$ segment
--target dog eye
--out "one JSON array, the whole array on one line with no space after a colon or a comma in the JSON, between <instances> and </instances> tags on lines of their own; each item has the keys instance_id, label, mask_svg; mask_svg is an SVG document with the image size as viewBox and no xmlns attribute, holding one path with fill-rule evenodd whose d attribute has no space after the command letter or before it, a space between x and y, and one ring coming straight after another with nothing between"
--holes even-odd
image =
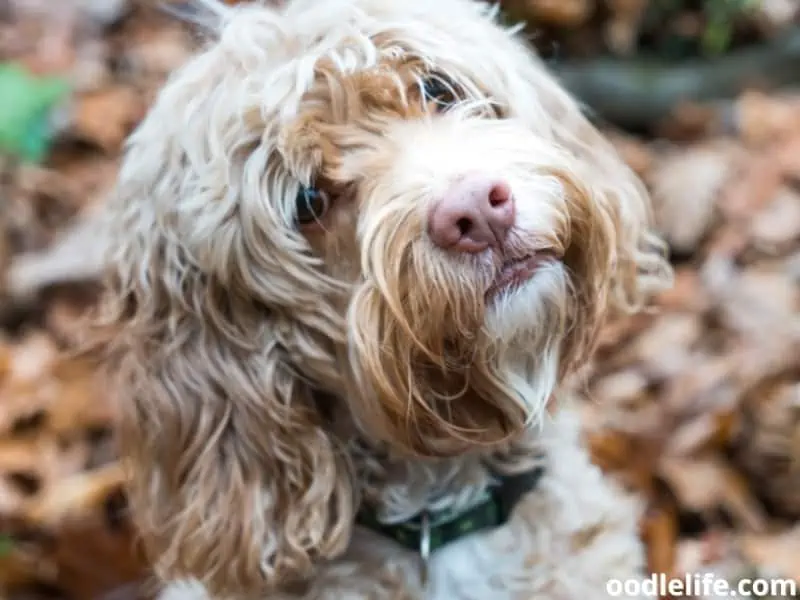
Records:
<instances>
[{"instance_id":1,"label":"dog eye","mask_svg":"<svg viewBox=\"0 0 800 600\"><path fill-rule=\"evenodd\" d=\"M439 76L435 76L427 79L423 82L423 93L425 102L434 103L439 108L446 108L454 104L457 100L456 94L453 86Z\"/></svg>"},{"instance_id":2,"label":"dog eye","mask_svg":"<svg viewBox=\"0 0 800 600\"><path fill-rule=\"evenodd\" d=\"M312 186L311 187L301 186L296 197L296 218L299 225L308 225L319 221L329 209L330 201L328 194L324 191Z\"/></svg>"}]
</instances>

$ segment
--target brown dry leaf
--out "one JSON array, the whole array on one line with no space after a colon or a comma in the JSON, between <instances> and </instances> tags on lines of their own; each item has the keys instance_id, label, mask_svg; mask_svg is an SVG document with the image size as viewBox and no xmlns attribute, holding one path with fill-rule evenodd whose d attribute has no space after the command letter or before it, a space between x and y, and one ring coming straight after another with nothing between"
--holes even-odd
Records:
<instances>
[{"instance_id":1,"label":"brown dry leaf","mask_svg":"<svg viewBox=\"0 0 800 600\"><path fill-rule=\"evenodd\" d=\"M751 237L755 245L761 249L776 253L789 247L789 245L800 240L800 193L787 187L783 187L767 206L757 214L751 225ZM797 148L800 153L800 143Z\"/></svg>"},{"instance_id":2,"label":"brown dry leaf","mask_svg":"<svg viewBox=\"0 0 800 600\"><path fill-rule=\"evenodd\" d=\"M68 184L70 191L69 198L70 206L75 208L76 212L74 220L80 219L82 214L86 214L98 209L107 199L115 184L119 167L119 160L113 156L99 155L90 155L90 157L76 157L71 153L65 151L59 152L57 148L51 156L50 160L58 170L61 188Z\"/></svg>"},{"instance_id":3,"label":"brown dry leaf","mask_svg":"<svg viewBox=\"0 0 800 600\"><path fill-rule=\"evenodd\" d=\"M778 533L755 535L743 535L739 541L739 545L743 554L748 560L759 568L759 572L765 576L794 578L800 584L800 525L796 525L792 528Z\"/></svg>"},{"instance_id":4,"label":"brown dry leaf","mask_svg":"<svg viewBox=\"0 0 800 600\"><path fill-rule=\"evenodd\" d=\"M604 325L601 331L598 343L598 349L597 356L607 358L610 353L614 352L632 338L648 328L654 319L653 315L644 313L623 318L612 319Z\"/></svg>"},{"instance_id":5,"label":"brown dry leaf","mask_svg":"<svg viewBox=\"0 0 800 600\"><path fill-rule=\"evenodd\" d=\"M26 39L20 41L16 60L33 73L44 75L56 75L63 76L71 71L75 63L75 29L78 18L73 6L68 2L62 2L56 5L38 0L13 0L16 5L15 15L21 20L27 21L32 25L25 34Z\"/></svg>"},{"instance_id":6,"label":"brown dry leaf","mask_svg":"<svg viewBox=\"0 0 800 600\"><path fill-rule=\"evenodd\" d=\"M661 501L650 507L642 520L642 537L647 545L647 561L650 572L657 573L664 573L669 576L675 572L676 560L676 544L678 537L678 516L674 506Z\"/></svg>"},{"instance_id":7,"label":"brown dry leaf","mask_svg":"<svg viewBox=\"0 0 800 600\"><path fill-rule=\"evenodd\" d=\"M607 425L603 427L589 428L583 432L593 461L604 470L612 474L627 488L646 495L650 495L654 485L654 466L658 459L658 444L649 438L636 436L620 431L614 430Z\"/></svg>"},{"instance_id":8,"label":"brown dry leaf","mask_svg":"<svg viewBox=\"0 0 800 600\"><path fill-rule=\"evenodd\" d=\"M725 218L734 221L749 221L773 199L783 185L783 168L779 161L770 152L763 152L756 155L751 155L743 165L739 165L737 176L730 179L718 199L717 207Z\"/></svg>"},{"instance_id":9,"label":"brown dry leaf","mask_svg":"<svg viewBox=\"0 0 800 600\"><path fill-rule=\"evenodd\" d=\"M652 192L656 223L657 227L674 250L683 253L693 252L711 226L717 198L724 184L738 164L738 151L724 142L688 150L680 149L664 155L651 172L649 182Z\"/></svg>"},{"instance_id":10,"label":"brown dry leaf","mask_svg":"<svg viewBox=\"0 0 800 600\"><path fill-rule=\"evenodd\" d=\"M762 504L756 499L754 492L745 476L726 463L722 470L723 479L722 496L722 505L732 517L737 525L747 531L761 532L767 529L768 517Z\"/></svg>"},{"instance_id":11,"label":"brown dry leaf","mask_svg":"<svg viewBox=\"0 0 800 600\"><path fill-rule=\"evenodd\" d=\"M783 329L773 330L759 340L743 340L740 346L732 350L732 359L738 367L734 371L738 387L748 394L760 389L763 384L769 383L773 384L781 382L789 373L797 372L798 357L800 353L800 328L796 319L785 322Z\"/></svg>"},{"instance_id":12,"label":"brown dry leaf","mask_svg":"<svg viewBox=\"0 0 800 600\"><path fill-rule=\"evenodd\" d=\"M799 133L782 142L776 150L777 160L785 177L796 184L800 181L800 131Z\"/></svg>"},{"instance_id":13,"label":"brown dry leaf","mask_svg":"<svg viewBox=\"0 0 800 600\"><path fill-rule=\"evenodd\" d=\"M609 421L615 424L620 430L644 436L649 435L655 435L664 428L664 408L654 401L652 395L648 392L649 380L642 372L632 369L627 369L601 377L593 387L592 396L603 405Z\"/></svg>"},{"instance_id":14,"label":"brown dry leaf","mask_svg":"<svg viewBox=\"0 0 800 600\"><path fill-rule=\"evenodd\" d=\"M123 140L142 117L145 109L142 103L140 95L129 86L117 85L95 92L84 93L76 101L77 106L71 125L72 133L80 138L95 144L107 152L115 153L120 150Z\"/></svg>"},{"instance_id":15,"label":"brown dry leaf","mask_svg":"<svg viewBox=\"0 0 800 600\"><path fill-rule=\"evenodd\" d=\"M104 40L93 39L84 42L78 46L71 74L70 81L73 91L79 93L95 92L112 84L114 77L109 66L110 60L109 49Z\"/></svg>"},{"instance_id":16,"label":"brown dry leaf","mask_svg":"<svg viewBox=\"0 0 800 600\"><path fill-rule=\"evenodd\" d=\"M30 333L17 343L5 345L9 362L6 366L5 376L2 385L26 382L39 381L44 374L48 373L57 360L59 352L52 338L43 331L35 331ZM5 400L0 400L1 407ZM2 387L0 387L0 394L2 394Z\"/></svg>"},{"instance_id":17,"label":"brown dry leaf","mask_svg":"<svg viewBox=\"0 0 800 600\"><path fill-rule=\"evenodd\" d=\"M58 565L59 575L58 579L59 587L73 598L121 598L125 600L142 600L147 597L147 586L152 587L149 569L142 550L137 546L135 537L130 531L116 532L100 524L83 522L65 525L52 561Z\"/></svg>"},{"instance_id":18,"label":"brown dry leaf","mask_svg":"<svg viewBox=\"0 0 800 600\"><path fill-rule=\"evenodd\" d=\"M41 559L54 565L58 574L57 585L71 597L82 598L94 598L114 590L122 584L143 581L148 569L128 518L123 489L125 477L119 464L113 464L103 468L63 479L49 488L46 493L28 503L21 511L12 533L12 539L16 532L35 531L45 540L39 547Z\"/></svg>"},{"instance_id":19,"label":"brown dry leaf","mask_svg":"<svg viewBox=\"0 0 800 600\"><path fill-rule=\"evenodd\" d=\"M662 457L659 467L660 472L678 498L681 506L699 513L712 511L716 508L725 508L738 524L750 531L760 532L765 529L767 520L762 508L753 497L745 480L719 457L712 455L702 458L698 457L690 459L667 456Z\"/></svg>"},{"instance_id":20,"label":"brown dry leaf","mask_svg":"<svg viewBox=\"0 0 800 600\"><path fill-rule=\"evenodd\" d=\"M658 295L656 302L660 309L672 312L690 312L701 313L709 308L710 300L697 271L692 267L679 267L674 270L674 281L672 287Z\"/></svg>"},{"instance_id":21,"label":"brown dry leaf","mask_svg":"<svg viewBox=\"0 0 800 600\"><path fill-rule=\"evenodd\" d=\"M731 576L735 577L742 572L744 564L742 558L733 549L733 543L729 536L717 529L712 529L698 539L687 539L678 541L676 551L676 573L680 576L708 572L712 572L726 579Z\"/></svg>"},{"instance_id":22,"label":"brown dry leaf","mask_svg":"<svg viewBox=\"0 0 800 600\"><path fill-rule=\"evenodd\" d=\"M738 100L736 107L736 114L739 134L746 143L757 145L772 143L777 139L789 136L800 131L800 100L796 98L781 98L758 91L750 90L743 94Z\"/></svg>"},{"instance_id":23,"label":"brown dry leaf","mask_svg":"<svg viewBox=\"0 0 800 600\"><path fill-rule=\"evenodd\" d=\"M137 29L130 37L130 47L125 50L124 57L131 70L140 74L161 77L166 75L183 64L191 55L191 45L185 33L181 29L168 28L142 27Z\"/></svg>"},{"instance_id":24,"label":"brown dry leaf","mask_svg":"<svg viewBox=\"0 0 800 600\"><path fill-rule=\"evenodd\" d=\"M736 442L736 461L758 487L759 493L768 498L779 513L792 518L800 518L800 381L780 381L772 384L768 378L764 384L751 392L743 406L741 431Z\"/></svg>"},{"instance_id":25,"label":"brown dry leaf","mask_svg":"<svg viewBox=\"0 0 800 600\"><path fill-rule=\"evenodd\" d=\"M591 15L594 3L589 0L520 0L521 9L526 17L537 24L561 27L576 27L585 22Z\"/></svg>"},{"instance_id":26,"label":"brown dry leaf","mask_svg":"<svg viewBox=\"0 0 800 600\"><path fill-rule=\"evenodd\" d=\"M688 363L693 367L666 381L661 401L670 413L687 418L700 415L711 415L717 410L730 408L731 400L727 386L735 367L727 357L709 357L699 353L691 353Z\"/></svg>"},{"instance_id":27,"label":"brown dry leaf","mask_svg":"<svg viewBox=\"0 0 800 600\"><path fill-rule=\"evenodd\" d=\"M716 229L710 237L709 241L705 248L705 254L715 260L728 261L733 261L739 258L749 245L749 240L747 228L743 223L726 223ZM712 264L712 268L719 265ZM708 263L704 266L708 268Z\"/></svg>"},{"instance_id":28,"label":"brown dry leaf","mask_svg":"<svg viewBox=\"0 0 800 600\"><path fill-rule=\"evenodd\" d=\"M88 290L82 294L72 293L55 294L53 298L48 300L48 308L45 315L44 325L58 339L63 341L71 347L78 345L85 337L87 320L90 316L93 297L89 298L91 292Z\"/></svg>"},{"instance_id":29,"label":"brown dry leaf","mask_svg":"<svg viewBox=\"0 0 800 600\"><path fill-rule=\"evenodd\" d=\"M721 499L724 482L724 470L716 458L708 458L704 459L692 458L664 457L659 466L660 473L677 497L682 508L698 512L704 512L719 506Z\"/></svg>"},{"instance_id":30,"label":"brown dry leaf","mask_svg":"<svg viewBox=\"0 0 800 600\"><path fill-rule=\"evenodd\" d=\"M594 386L594 392L604 403L625 404L633 404L639 398L646 394L649 380L640 370L631 368L612 373L599 379Z\"/></svg>"},{"instance_id":31,"label":"brown dry leaf","mask_svg":"<svg viewBox=\"0 0 800 600\"><path fill-rule=\"evenodd\" d=\"M0 590L7 591L25 587L34 582L54 583L58 577L58 568L53 562L45 559L35 550L15 548L12 552L0 557ZM0 597L6 599L5 595Z\"/></svg>"},{"instance_id":32,"label":"brown dry leaf","mask_svg":"<svg viewBox=\"0 0 800 600\"><path fill-rule=\"evenodd\" d=\"M778 332L788 333L798 320L800 303L800 290L784 272L749 270L743 271L727 286L717 292L719 304L719 318L730 330L749 337L753 340L771 336Z\"/></svg>"},{"instance_id":33,"label":"brown dry leaf","mask_svg":"<svg viewBox=\"0 0 800 600\"><path fill-rule=\"evenodd\" d=\"M111 404L106 397L97 375L89 365L76 359L60 358L47 366L49 370L32 379L10 380L0 390L1 405L0 432L14 439L20 436L47 434L46 438L34 437L41 442L52 443L58 442L61 453L66 456L69 448L79 449L78 440L102 436L103 432L111 428L113 419ZM4 439L0 436L0 445Z\"/></svg>"},{"instance_id":34,"label":"brown dry leaf","mask_svg":"<svg viewBox=\"0 0 800 600\"><path fill-rule=\"evenodd\" d=\"M708 411L701 414L677 427L670 437L669 441L665 446L664 452L676 456L690 456L702 452L714 449L722 449L728 445L731 439L733 424L737 419L738 414L733 406L726 410L720 409L716 412Z\"/></svg>"},{"instance_id":35,"label":"brown dry leaf","mask_svg":"<svg viewBox=\"0 0 800 600\"><path fill-rule=\"evenodd\" d=\"M659 316L650 328L640 334L626 351L634 361L639 362L650 378L658 379L666 379L686 369L693 362L689 350L701 336L703 330L699 315L691 313L666 313Z\"/></svg>"},{"instance_id":36,"label":"brown dry leaf","mask_svg":"<svg viewBox=\"0 0 800 600\"><path fill-rule=\"evenodd\" d=\"M85 467L88 456L87 447L79 445L74 445L67 449L60 446L54 438L39 437L32 439L0 439L0 514L5 515L16 514L25 507L26 503L59 482L62 478L82 471Z\"/></svg>"},{"instance_id":37,"label":"brown dry leaf","mask_svg":"<svg viewBox=\"0 0 800 600\"><path fill-rule=\"evenodd\" d=\"M69 519L79 519L83 516L90 515L99 508L111 493L115 493L124 487L127 479L120 463L113 463L96 470L78 473L63 478L55 485L46 490L46 493L35 499L24 508L21 515L25 521L47 529L55 527Z\"/></svg>"},{"instance_id":38,"label":"brown dry leaf","mask_svg":"<svg viewBox=\"0 0 800 600\"><path fill-rule=\"evenodd\" d=\"M79 432L92 432L111 427L113 417L111 402L107 401L97 374L89 364L76 360L63 360L55 366L53 375L61 385L59 402L55 403L49 414L48 428L56 434L71 434Z\"/></svg>"},{"instance_id":39,"label":"brown dry leaf","mask_svg":"<svg viewBox=\"0 0 800 600\"><path fill-rule=\"evenodd\" d=\"M100 204L91 206L62 233L54 244L42 251L17 255L13 260L7 276L8 294L15 298L24 299L51 285L95 280L99 277L103 265L105 241L99 221L100 215Z\"/></svg>"}]
</instances>

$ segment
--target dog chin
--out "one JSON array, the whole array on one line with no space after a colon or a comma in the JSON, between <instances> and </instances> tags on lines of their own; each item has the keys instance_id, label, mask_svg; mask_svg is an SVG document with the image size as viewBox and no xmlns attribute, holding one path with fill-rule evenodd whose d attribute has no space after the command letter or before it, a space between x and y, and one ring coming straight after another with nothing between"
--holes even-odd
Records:
<instances>
[{"instance_id":1,"label":"dog chin","mask_svg":"<svg viewBox=\"0 0 800 600\"><path fill-rule=\"evenodd\" d=\"M492 297L487 299L485 323L485 335L491 343L510 350L514 348L524 349L541 348L558 343L565 333L569 290L568 279L563 263L553 260L542 265L529 277L496 293Z\"/></svg>"}]
</instances>

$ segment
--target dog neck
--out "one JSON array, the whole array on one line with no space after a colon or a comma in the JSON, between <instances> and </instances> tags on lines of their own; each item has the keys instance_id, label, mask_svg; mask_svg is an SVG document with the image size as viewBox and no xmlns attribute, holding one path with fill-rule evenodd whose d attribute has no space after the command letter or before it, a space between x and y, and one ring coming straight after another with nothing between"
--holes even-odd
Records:
<instances>
[{"instance_id":1,"label":"dog neck","mask_svg":"<svg viewBox=\"0 0 800 600\"><path fill-rule=\"evenodd\" d=\"M349 419L336 425L337 436L348 453L362 504L368 505L380 521L389 524L404 522L424 512L434 513L447 512L459 513L468 510L483 500L490 489L501 484L500 478L520 474L535 469L543 464L545 456L538 439L538 430L534 425L512 442L502 447L489 450L476 450L453 457L441 458L427 458L411 457L395 452L386 444L371 441L358 430L355 422Z\"/></svg>"}]
</instances>

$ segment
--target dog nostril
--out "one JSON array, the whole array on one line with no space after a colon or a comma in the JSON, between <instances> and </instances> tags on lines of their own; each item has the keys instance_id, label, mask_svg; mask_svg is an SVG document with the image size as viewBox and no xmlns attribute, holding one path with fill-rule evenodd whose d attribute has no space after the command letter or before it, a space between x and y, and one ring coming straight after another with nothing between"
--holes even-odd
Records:
<instances>
[{"instance_id":1,"label":"dog nostril","mask_svg":"<svg viewBox=\"0 0 800 600\"><path fill-rule=\"evenodd\" d=\"M503 183L499 183L492 188L489 194L489 204L493 207L497 207L507 203L511 198L511 191L508 185Z\"/></svg>"},{"instance_id":2,"label":"dog nostril","mask_svg":"<svg viewBox=\"0 0 800 600\"><path fill-rule=\"evenodd\" d=\"M429 232L431 239L436 245L449 250L472 253L482 252L490 246L498 246L503 243L506 233L513 223L515 214L514 203L510 186L504 182L481 176L470 176L456 181L442 196L432 208L430 215Z\"/></svg>"}]
</instances>

